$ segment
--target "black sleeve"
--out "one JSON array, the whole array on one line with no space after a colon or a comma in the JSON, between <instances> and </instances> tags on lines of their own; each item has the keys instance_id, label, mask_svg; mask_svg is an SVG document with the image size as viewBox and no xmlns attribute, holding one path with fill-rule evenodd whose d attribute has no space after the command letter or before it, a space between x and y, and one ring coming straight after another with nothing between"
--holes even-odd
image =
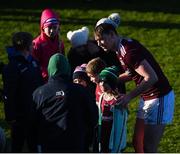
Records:
<instances>
[{"instance_id":1,"label":"black sleeve","mask_svg":"<svg viewBox=\"0 0 180 154\"><path fill-rule=\"evenodd\" d=\"M14 63L9 63L9 64L5 66L2 73L3 85L4 101L5 117L7 121L17 120L16 119L16 108L18 101L18 88L20 75L19 71Z\"/></svg>"},{"instance_id":2,"label":"black sleeve","mask_svg":"<svg viewBox=\"0 0 180 154\"><path fill-rule=\"evenodd\" d=\"M85 107L87 112L86 113L87 118L88 116L89 125L93 127L95 127L97 125L98 121L98 108L95 101L95 98L93 98L89 91L85 89L84 90L81 94L82 94L81 98L84 97L84 102L86 106Z\"/></svg>"},{"instance_id":3,"label":"black sleeve","mask_svg":"<svg viewBox=\"0 0 180 154\"><path fill-rule=\"evenodd\" d=\"M73 74L74 69L75 71L76 66L78 66L79 61L78 63L78 58L77 54L74 53L77 51L75 51L71 48L67 54L68 61L71 67L71 74Z\"/></svg>"}]
</instances>

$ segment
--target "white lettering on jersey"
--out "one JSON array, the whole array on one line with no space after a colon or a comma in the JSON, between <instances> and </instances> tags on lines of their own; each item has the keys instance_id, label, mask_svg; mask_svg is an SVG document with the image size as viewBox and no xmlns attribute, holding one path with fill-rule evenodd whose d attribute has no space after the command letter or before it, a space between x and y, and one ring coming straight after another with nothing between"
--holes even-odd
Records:
<instances>
[{"instance_id":1,"label":"white lettering on jersey","mask_svg":"<svg viewBox=\"0 0 180 154\"><path fill-rule=\"evenodd\" d=\"M65 95L64 91L57 91L56 94L56 96L64 96Z\"/></svg>"}]
</instances>

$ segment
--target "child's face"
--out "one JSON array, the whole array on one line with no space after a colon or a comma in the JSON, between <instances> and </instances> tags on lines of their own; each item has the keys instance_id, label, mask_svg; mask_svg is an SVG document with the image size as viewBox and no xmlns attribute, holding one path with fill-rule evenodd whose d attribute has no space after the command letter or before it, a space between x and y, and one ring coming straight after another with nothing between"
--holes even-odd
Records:
<instances>
[{"instance_id":1,"label":"child's face","mask_svg":"<svg viewBox=\"0 0 180 154\"><path fill-rule=\"evenodd\" d=\"M99 86L102 92L108 92L112 90L110 86L107 82L101 81L99 82Z\"/></svg>"},{"instance_id":2,"label":"child's face","mask_svg":"<svg viewBox=\"0 0 180 154\"><path fill-rule=\"evenodd\" d=\"M44 28L44 32L48 37L53 38L57 35L58 35L59 31L59 25L52 25Z\"/></svg>"},{"instance_id":3,"label":"child's face","mask_svg":"<svg viewBox=\"0 0 180 154\"><path fill-rule=\"evenodd\" d=\"M87 87L87 82L84 80L77 78L72 81L75 83L80 84L85 87Z\"/></svg>"},{"instance_id":4,"label":"child's face","mask_svg":"<svg viewBox=\"0 0 180 154\"><path fill-rule=\"evenodd\" d=\"M93 83L94 83L98 84L99 80L99 76L94 74L87 73L87 75Z\"/></svg>"}]
</instances>

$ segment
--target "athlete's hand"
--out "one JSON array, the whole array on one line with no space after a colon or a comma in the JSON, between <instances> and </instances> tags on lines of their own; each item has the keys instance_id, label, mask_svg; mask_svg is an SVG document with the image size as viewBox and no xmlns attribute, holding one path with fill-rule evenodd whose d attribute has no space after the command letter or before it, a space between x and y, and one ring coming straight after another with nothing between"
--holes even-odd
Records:
<instances>
[{"instance_id":1,"label":"athlete's hand","mask_svg":"<svg viewBox=\"0 0 180 154\"><path fill-rule=\"evenodd\" d=\"M117 98L116 103L115 104L124 108L128 108L128 105L130 101L130 97L129 99L128 95L124 95L122 96Z\"/></svg>"}]
</instances>

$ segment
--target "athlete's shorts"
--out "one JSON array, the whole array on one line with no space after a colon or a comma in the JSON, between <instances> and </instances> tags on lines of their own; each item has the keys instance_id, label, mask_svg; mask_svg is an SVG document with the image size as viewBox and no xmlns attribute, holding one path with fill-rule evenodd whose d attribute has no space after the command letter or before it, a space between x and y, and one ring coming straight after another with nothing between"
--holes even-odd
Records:
<instances>
[{"instance_id":1,"label":"athlete's shorts","mask_svg":"<svg viewBox=\"0 0 180 154\"><path fill-rule=\"evenodd\" d=\"M175 98L173 90L172 92L171 90L168 94L159 98L157 98L150 100L145 101L142 99L140 99L140 101L137 114L137 118L142 119L144 119L145 124L168 124L172 123L174 112L174 104Z\"/></svg>"}]
</instances>

